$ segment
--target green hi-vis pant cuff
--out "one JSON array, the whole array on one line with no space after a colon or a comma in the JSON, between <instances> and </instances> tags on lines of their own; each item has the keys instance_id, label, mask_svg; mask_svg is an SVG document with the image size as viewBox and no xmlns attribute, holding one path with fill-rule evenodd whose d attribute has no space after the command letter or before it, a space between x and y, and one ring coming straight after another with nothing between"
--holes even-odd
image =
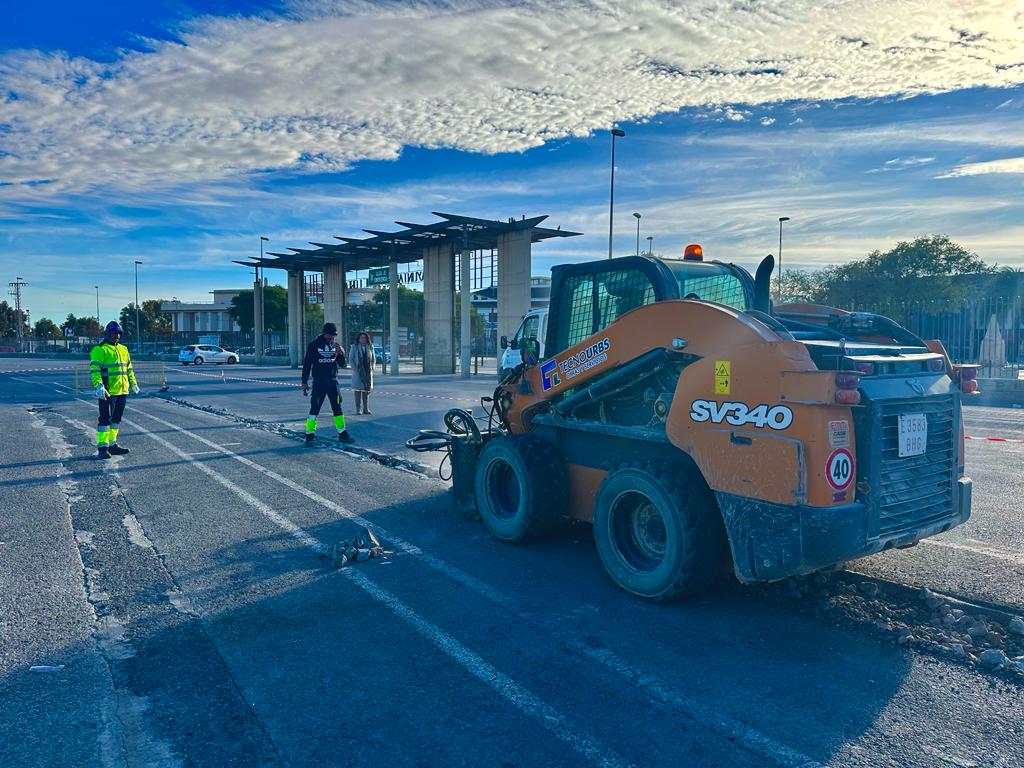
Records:
<instances>
[{"instance_id":1,"label":"green hi-vis pant cuff","mask_svg":"<svg viewBox=\"0 0 1024 768\"><path fill-rule=\"evenodd\" d=\"M307 434L314 434L317 429L317 420L314 416L306 419L306 423L305 426Z\"/></svg>"},{"instance_id":2,"label":"green hi-vis pant cuff","mask_svg":"<svg viewBox=\"0 0 1024 768\"><path fill-rule=\"evenodd\" d=\"M115 444L117 441L119 430L118 428L111 427L109 431L109 440L110 444Z\"/></svg>"},{"instance_id":3,"label":"green hi-vis pant cuff","mask_svg":"<svg viewBox=\"0 0 1024 768\"><path fill-rule=\"evenodd\" d=\"M97 430L97 447L104 447L108 445L110 440L110 430L103 429L105 430Z\"/></svg>"},{"instance_id":4,"label":"green hi-vis pant cuff","mask_svg":"<svg viewBox=\"0 0 1024 768\"><path fill-rule=\"evenodd\" d=\"M346 423L344 414L340 414L333 417L335 427L340 433L346 429Z\"/></svg>"}]
</instances>

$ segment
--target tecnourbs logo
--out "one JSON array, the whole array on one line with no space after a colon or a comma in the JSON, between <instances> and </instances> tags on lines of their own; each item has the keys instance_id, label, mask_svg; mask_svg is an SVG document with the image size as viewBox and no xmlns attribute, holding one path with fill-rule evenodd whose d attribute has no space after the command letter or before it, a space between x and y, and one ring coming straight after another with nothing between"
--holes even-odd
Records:
<instances>
[{"instance_id":1,"label":"tecnourbs logo","mask_svg":"<svg viewBox=\"0 0 1024 768\"><path fill-rule=\"evenodd\" d=\"M742 426L751 424L759 428L767 427L776 430L783 430L789 427L794 419L791 409L785 406L778 405L770 407L766 404L761 404L752 408L741 402L726 402L722 403L706 400L696 400L691 403L690 418L696 422L712 422L718 424L725 422L734 426Z\"/></svg>"},{"instance_id":2,"label":"tecnourbs logo","mask_svg":"<svg viewBox=\"0 0 1024 768\"><path fill-rule=\"evenodd\" d=\"M610 339L606 337L601 340L579 351L560 360L556 358L547 361L541 366L542 388L546 391L552 387L562 384L558 371L567 381L607 361L610 347Z\"/></svg>"},{"instance_id":3,"label":"tecnourbs logo","mask_svg":"<svg viewBox=\"0 0 1024 768\"><path fill-rule=\"evenodd\" d=\"M545 392L553 386L557 386L562 382L557 372L557 360L553 358L542 364L540 369L542 381L542 388Z\"/></svg>"}]
</instances>

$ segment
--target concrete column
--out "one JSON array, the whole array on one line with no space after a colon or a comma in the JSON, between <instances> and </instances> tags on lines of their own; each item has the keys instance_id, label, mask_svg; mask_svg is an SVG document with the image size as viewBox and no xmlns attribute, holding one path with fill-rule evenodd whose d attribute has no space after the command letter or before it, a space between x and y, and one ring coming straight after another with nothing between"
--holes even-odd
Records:
<instances>
[{"instance_id":1,"label":"concrete column","mask_svg":"<svg viewBox=\"0 0 1024 768\"><path fill-rule=\"evenodd\" d=\"M424 310L424 344L423 371L427 374L454 374L453 336L454 290L451 252L448 246L435 246L423 250Z\"/></svg>"},{"instance_id":2,"label":"concrete column","mask_svg":"<svg viewBox=\"0 0 1024 768\"><path fill-rule=\"evenodd\" d=\"M263 330L264 326L263 309L263 290L262 281L256 280L254 283L254 290L253 294L254 304L254 347L255 361L257 365L262 364L263 352Z\"/></svg>"},{"instance_id":3,"label":"concrete column","mask_svg":"<svg viewBox=\"0 0 1024 768\"><path fill-rule=\"evenodd\" d=\"M500 234L497 245L498 273L497 300L498 336L504 335L511 338L517 329L524 314L531 309L531 236L529 230L520 230Z\"/></svg>"},{"instance_id":4,"label":"concrete column","mask_svg":"<svg viewBox=\"0 0 1024 768\"><path fill-rule=\"evenodd\" d=\"M305 319L307 300L305 292L304 271L301 270L297 272L296 280L297 288L297 298L296 296L299 323L297 329L298 343L297 366L301 366L306 346L308 342L306 336Z\"/></svg>"},{"instance_id":5,"label":"concrete column","mask_svg":"<svg viewBox=\"0 0 1024 768\"><path fill-rule=\"evenodd\" d=\"M398 288L399 282L397 261L390 261L389 266L389 340L391 355L390 374L396 377L399 373L399 350L398 337L399 315L399 299Z\"/></svg>"},{"instance_id":6,"label":"concrete column","mask_svg":"<svg viewBox=\"0 0 1024 768\"><path fill-rule=\"evenodd\" d=\"M300 292L297 273L289 271L287 288L288 296L288 335L289 357L291 367L296 368L300 362L299 351L300 325L301 321L299 316L300 306L298 302Z\"/></svg>"},{"instance_id":7,"label":"concrete column","mask_svg":"<svg viewBox=\"0 0 1024 768\"><path fill-rule=\"evenodd\" d=\"M460 369L462 378L470 378L471 352L471 302L472 296L471 251L463 250L460 254L460 292L461 296L460 307Z\"/></svg>"},{"instance_id":8,"label":"concrete column","mask_svg":"<svg viewBox=\"0 0 1024 768\"><path fill-rule=\"evenodd\" d=\"M346 271L342 263L328 265L323 269L324 317L325 322L333 322L338 326L339 332L338 342L348 348L348 339L345 334L344 321L344 298L346 278Z\"/></svg>"}]
</instances>

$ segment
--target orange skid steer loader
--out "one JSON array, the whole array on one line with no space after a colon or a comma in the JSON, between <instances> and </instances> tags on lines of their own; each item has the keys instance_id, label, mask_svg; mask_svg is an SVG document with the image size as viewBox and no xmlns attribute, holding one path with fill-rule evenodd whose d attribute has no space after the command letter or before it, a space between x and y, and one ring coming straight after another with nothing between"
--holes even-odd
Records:
<instances>
[{"instance_id":1,"label":"orange skid steer loader","mask_svg":"<svg viewBox=\"0 0 1024 768\"><path fill-rule=\"evenodd\" d=\"M598 552L611 578L628 593L654 600L672 599L703 588L730 565L742 582L768 581L811 572L894 547L907 547L968 520L972 481L964 475L960 389L974 372L954 369L939 342L925 342L886 317L810 305L772 306L767 292L775 261L769 255L754 276L731 264L702 261L700 246L689 246L684 261L634 257L554 267L546 348L553 355L540 361L527 343L523 363L506 374L492 398L490 427L482 433L465 412L448 415L455 495L474 505L493 536L516 543L547 530L565 517L592 523Z\"/></svg>"}]
</instances>

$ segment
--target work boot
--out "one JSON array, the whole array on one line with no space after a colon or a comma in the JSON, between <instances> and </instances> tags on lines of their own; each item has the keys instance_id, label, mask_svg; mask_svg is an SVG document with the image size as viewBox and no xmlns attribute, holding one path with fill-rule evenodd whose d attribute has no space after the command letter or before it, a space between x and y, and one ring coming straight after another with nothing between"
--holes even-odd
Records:
<instances>
[{"instance_id":1,"label":"work boot","mask_svg":"<svg viewBox=\"0 0 1024 768\"><path fill-rule=\"evenodd\" d=\"M355 442L347 430L338 433L338 439L339 443L346 444L351 444Z\"/></svg>"},{"instance_id":2,"label":"work boot","mask_svg":"<svg viewBox=\"0 0 1024 768\"><path fill-rule=\"evenodd\" d=\"M372 412L367 408L365 408L363 412L364 415L372 415Z\"/></svg>"},{"instance_id":3,"label":"work boot","mask_svg":"<svg viewBox=\"0 0 1024 768\"><path fill-rule=\"evenodd\" d=\"M129 453L130 449L122 447L116 444L111 444L108 449L109 455L124 455Z\"/></svg>"},{"instance_id":4,"label":"work boot","mask_svg":"<svg viewBox=\"0 0 1024 768\"><path fill-rule=\"evenodd\" d=\"M305 436L305 447L312 447L314 444L315 435L311 433L307 433Z\"/></svg>"},{"instance_id":5,"label":"work boot","mask_svg":"<svg viewBox=\"0 0 1024 768\"><path fill-rule=\"evenodd\" d=\"M361 415L361 410L357 408L356 413L356 415Z\"/></svg>"},{"instance_id":6,"label":"work boot","mask_svg":"<svg viewBox=\"0 0 1024 768\"><path fill-rule=\"evenodd\" d=\"M97 452L96 458L100 460L107 460L111 458L109 451L107 446L99 446Z\"/></svg>"}]
</instances>

